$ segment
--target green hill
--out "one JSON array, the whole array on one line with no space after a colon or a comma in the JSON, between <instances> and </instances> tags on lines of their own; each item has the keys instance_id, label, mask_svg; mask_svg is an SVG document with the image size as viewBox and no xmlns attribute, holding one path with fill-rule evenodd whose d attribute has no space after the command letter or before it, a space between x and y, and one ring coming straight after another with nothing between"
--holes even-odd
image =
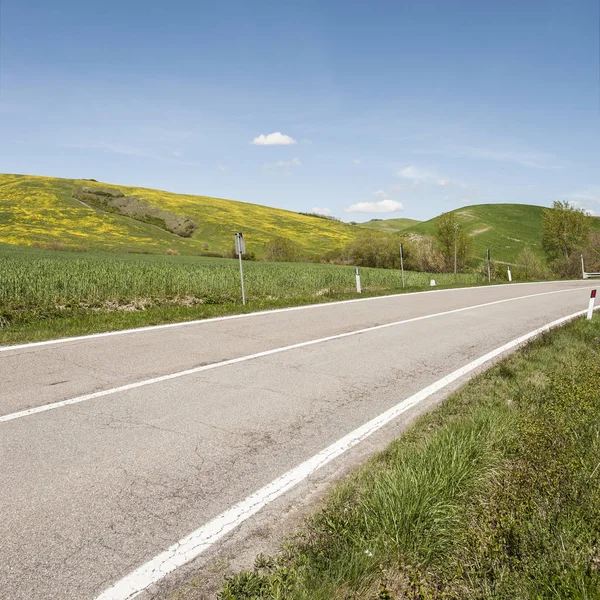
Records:
<instances>
[{"instance_id":1,"label":"green hill","mask_svg":"<svg viewBox=\"0 0 600 600\"><path fill-rule=\"evenodd\" d=\"M457 209L453 212L468 234L472 237L474 254L481 259L485 258L486 250L490 249L493 260L502 262L515 263L519 254L525 246L529 246L541 256L542 211L544 207L532 205L510 204L483 204ZM437 217L409 228L407 232L424 235L435 235Z\"/></svg>"},{"instance_id":2,"label":"green hill","mask_svg":"<svg viewBox=\"0 0 600 600\"><path fill-rule=\"evenodd\" d=\"M406 218L394 218L392 219L373 219L367 222L361 223L357 223L358 226L365 228L388 233L398 233L414 226L420 223L418 220Z\"/></svg>"},{"instance_id":3,"label":"green hill","mask_svg":"<svg viewBox=\"0 0 600 600\"><path fill-rule=\"evenodd\" d=\"M234 245L233 232L244 231L247 249L260 257L264 252L265 244L274 236L286 237L296 242L306 256L318 256L341 247L359 233L358 227L337 221L243 202L201 196L177 194L150 189L100 183L93 181L19 175L0 175L0 243L56 249L79 249L161 253L172 251L183 254L230 253ZM183 237L170 231L183 231L192 237ZM80 192L84 187L95 193ZM103 198L108 200L107 205L100 202Z\"/></svg>"}]
</instances>

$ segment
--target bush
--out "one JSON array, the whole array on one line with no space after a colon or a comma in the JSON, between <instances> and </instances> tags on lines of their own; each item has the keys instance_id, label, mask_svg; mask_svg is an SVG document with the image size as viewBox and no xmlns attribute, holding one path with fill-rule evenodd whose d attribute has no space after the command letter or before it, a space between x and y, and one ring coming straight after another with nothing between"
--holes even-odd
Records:
<instances>
[{"instance_id":1,"label":"bush","mask_svg":"<svg viewBox=\"0 0 600 600\"><path fill-rule=\"evenodd\" d=\"M400 268L400 255L399 250L400 238L386 234L365 231L355 239L347 243L342 252L342 261L348 262L359 266L381 268Z\"/></svg>"},{"instance_id":2,"label":"bush","mask_svg":"<svg viewBox=\"0 0 600 600\"><path fill-rule=\"evenodd\" d=\"M405 267L408 269L423 272L443 272L445 265L444 259L441 253L437 247L434 239L428 236L411 236L409 244L404 243L405 257Z\"/></svg>"},{"instance_id":3,"label":"bush","mask_svg":"<svg viewBox=\"0 0 600 600\"><path fill-rule=\"evenodd\" d=\"M278 236L269 240L265 247L265 260L276 262L296 262L302 259L302 249L300 245L293 241L284 237Z\"/></svg>"}]
</instances>

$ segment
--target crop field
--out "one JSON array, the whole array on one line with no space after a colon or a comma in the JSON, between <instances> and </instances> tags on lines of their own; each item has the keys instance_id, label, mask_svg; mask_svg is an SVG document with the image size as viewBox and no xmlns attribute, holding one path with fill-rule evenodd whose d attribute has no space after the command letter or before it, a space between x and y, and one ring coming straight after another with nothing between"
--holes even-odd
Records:
<instances>
[{"instance_id":1,"label":"crop field","mask_svg":"<svg viewBox=\"0 0 600 600\"><path fill-rule=\"evenodd\" d=\"M70 308L111 309L140 309L146 306L165 304L211 304L234 303L241 301L238 261L234 260L176 256L84 254L62 252L6 251L0 253L0 313L13 314L44 310L62 310ZM250 301L282 298L331 296L355 290L354 268L350 267L304 263L271 263L244 261L246 293ZM366 291L398 290L402 287L400 271L361 268L362 287ZM448 275L435 274L438 285L474 284L482 279L474 274ZM406 286L412 288L427 287L432 276L425 273L406 272Z\"/></svg>"}]
</instances>

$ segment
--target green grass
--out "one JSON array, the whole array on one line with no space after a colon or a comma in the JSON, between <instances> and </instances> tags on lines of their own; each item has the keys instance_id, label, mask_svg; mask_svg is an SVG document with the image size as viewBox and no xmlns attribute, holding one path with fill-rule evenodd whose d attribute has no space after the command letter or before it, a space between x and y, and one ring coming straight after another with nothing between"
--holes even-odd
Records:
<instances>
[{"instance_id":1,"label":"green grass","mask_svg":"<svg viewBox=\"0 0 600 600\"><path fill-rule=\"evenodd\" d=\"M17 248L0 245L0 344L8 344L154 324L187 320L262 309L356 297L354 267L307 263L289 263L243 262L248 306L242 307L238 264L237 260L182 256L118 254L114 253L80 253ZM361 268L361 281L365 296L403 291L400 271ZM437 285L445 287L485 283L483 277L474 274L435 274ZM428 289L431 276L425 273L406 272L406 290Z\"/></svg>"},{"instance_id":2,"label":"green grass","mask_svg":"<svg viewBox=\"0 0 600 600\"><path fill-rule=\"evenodd\" d=\"M407 599L595 599L600 598L600 420L600 318L590 322L582 320L544 336L469 383L436 410L421 418L408 432L331 491L323 509L309 518L301 532L285 543L280 554L273 557L257 556L255 569L228 578L219 596L221 600L272 599L332 600L390 598Z\"/></svg>"},{"instance_id":3,"label":"green grass","mask_svg":"<svg viewBox=\"0 0 600 600\"><path fill-rule=\"evenodd\" d=\"M452 211L467 233L472 237L474 253L478 258L484 259L488 247L493 260L515 264L519 254L525 246L529 246L542 258L543 252L541 246L542 222L542 212L545 208L540 206L513 204L486 204L470 206ZM437 217L410 227L407 231L423 235L435 235Z\"/></svg>"},{"instance_id":4,"label":"green grass","mask_svg":"<svg viewBox=\"0 0 600 600\"><path fill-rule=\"evenodd\" d=\"M357 224L357 226L373 230L389 233L397 233L413 227L420 223L418 220L406 218L393 218L391 219L379 219Z\"/></svg>"}]
</instances>

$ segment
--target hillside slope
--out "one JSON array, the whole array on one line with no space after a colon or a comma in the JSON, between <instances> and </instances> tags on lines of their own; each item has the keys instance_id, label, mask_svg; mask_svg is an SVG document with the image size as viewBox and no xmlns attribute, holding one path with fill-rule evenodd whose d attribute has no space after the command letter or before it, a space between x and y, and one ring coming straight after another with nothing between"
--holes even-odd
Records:
<instances>
[{"instance_id":1,"label":"hillside slope","mask_svg":"<svg viewBox=\"0 0 600 600\"><path fill-rule=\"evenodd\" d=\"M149 189L78 180L33 176L0 174L0 242L15 245L37 245L48 247L86 248L92 250L112 250L124 252L164 252L169 249L185 254L199 254L207 252L229 253L234 246L233 235L235 231L244 231L247 249L261 257L265 244L274 236L288 237L299 244L307 256L318 256L342 246L359 233L355 226L331 220L308 216L285 210L235 201L202 196L184 195ZM73 192L85 185L117 190L170 213L193 219L199 228L188 238L181 237L149 223L87 205L73 197Z\"/></svg>"},{"instance_id":2,"label":"hillside slope","mask_svg":"<svg viewBox=\"0 0 600 600\"><path fill-rule=\"evenodd\" d=\"M415 226L421 222L417 220L406 218L394 218L390 219L375 219L362 223L357 223L358 226L365 228L388 233L397 233Z\"/></svg>"},{"instance_id":3,"label":"hillside slope","mask_svg":"<svg viewBox=\"0 0 600 600\"><path fill-rule=\"evenodd\" d=\"M490 249L493 260L502 262L515 263L519 254L526 245L541 256L543 254L541 246L542 222L542 206L514 204L486 204L469 206L452 211L458 220L473 240L473 250L477 258L485 259L486 249ZM437 221L437 217L409 228L407 231L423 235L434 235Z\"/></svg>"}]
</instances>

